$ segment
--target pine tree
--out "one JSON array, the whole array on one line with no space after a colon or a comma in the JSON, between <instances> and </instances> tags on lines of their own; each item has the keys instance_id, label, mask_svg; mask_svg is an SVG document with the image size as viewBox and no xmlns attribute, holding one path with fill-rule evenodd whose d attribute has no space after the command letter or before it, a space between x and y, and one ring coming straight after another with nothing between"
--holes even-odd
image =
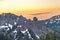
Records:
<instances>
[{"instance_id":1,"label":"pine tree","mask_svg":"<svg viewBox=\"0 0 60 40\"><path fill-rule=\"evenodd\" d=\"M41 35L39 39L40 40L45 40L43 35Z\"/></svg>"},{"instance_id":2,"label":"pine tree","mask_svg":"<svg viewBox=\"0 0 60 40\"><path fill-rule=\"evenodd\" d=\"M46 35L46 39L44 40L50 40L50 34L48 32Z\"/></svg>"},{"instance_id":3,"label":"pine tree","mask_svg":"<svg viewBox=\"0 0 60 40\"><path fill-rule=\"evenodd\" d=\"M46 39L44 40L56 40L56 36L54 35L52 35L54 34L50 32L46 34Z\"/></svg>"}]
</instances>

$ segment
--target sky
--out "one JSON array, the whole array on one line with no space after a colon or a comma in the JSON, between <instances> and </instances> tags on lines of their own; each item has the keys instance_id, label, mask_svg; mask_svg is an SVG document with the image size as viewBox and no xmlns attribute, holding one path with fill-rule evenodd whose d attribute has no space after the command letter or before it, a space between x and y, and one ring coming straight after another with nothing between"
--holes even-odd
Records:
<instances>
[{"instance_id":1,"label":"sky","mask_svg":"<svg viewBox=\"0 0 60 40\"><path fill-rule=\"evenodd\" d=\"M31 18L36 17L39 19L47 19L51 17L56 15L60 15L60 0L0 0L0 14L3 13L8 13L8 12L18 15L22 15L27 18L29 19L29 18L33 19Z\"/></svg>"}]
</instances>

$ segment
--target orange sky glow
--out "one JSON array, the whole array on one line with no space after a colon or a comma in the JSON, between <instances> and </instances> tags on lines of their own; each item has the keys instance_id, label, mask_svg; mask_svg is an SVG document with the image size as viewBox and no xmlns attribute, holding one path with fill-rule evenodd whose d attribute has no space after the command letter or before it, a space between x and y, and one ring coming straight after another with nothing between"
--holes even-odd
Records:
<instances>
[{"instance_id":1,"label":"orange sky glow","mask_svg":"<svg viewBox=\"0 0 60 40\"><path fill-rule=\"evenodd\" d=\"M56 15L60 15L60 0L0 0L0 15L2 13L6 13L10 12L13 13L17 15L22 15L27 18L29 19L30 17L31 19L36 16L38 19L46 19Z\"/></svg>"}]
</instances>

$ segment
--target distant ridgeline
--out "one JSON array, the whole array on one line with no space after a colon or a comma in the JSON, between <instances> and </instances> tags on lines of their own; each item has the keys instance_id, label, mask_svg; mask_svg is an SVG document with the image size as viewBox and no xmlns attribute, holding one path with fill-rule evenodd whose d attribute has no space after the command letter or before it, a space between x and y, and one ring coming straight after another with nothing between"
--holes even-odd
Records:
<instances>
[{"instance_id":1,"label":"distant ridgeline","mask_svg":"<svg viewBox=\"0 0 60 40\"><path fill-rule=\"evenodd\" d=\"M0 17L0 40L60 40L60 15L55 16L51 18L44 20L39 20L35 17L34 16L33 20L29 19L27 19L21 15L22 16L18 16L10 13L3 13L5 14L1 14Z\"/></svg>"}]
</instances>

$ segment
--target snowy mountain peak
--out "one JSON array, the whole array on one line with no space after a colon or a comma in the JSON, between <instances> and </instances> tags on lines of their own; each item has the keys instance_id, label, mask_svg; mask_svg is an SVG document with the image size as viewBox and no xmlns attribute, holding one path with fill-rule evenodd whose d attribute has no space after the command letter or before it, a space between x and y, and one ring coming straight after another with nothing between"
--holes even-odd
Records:
<instances>
[{"instance_id":1,"label":"snowy mountain peak","mask_svg":"<svg viewBox=\"0 0 60 40\"><path fill-rule=\"evenodd\" d=\"M56 15L58 16L53 16L53 17L49 19L53 20L51 19L56 20L60 20L60 15Z\"/></svg>"}]
</instances>

